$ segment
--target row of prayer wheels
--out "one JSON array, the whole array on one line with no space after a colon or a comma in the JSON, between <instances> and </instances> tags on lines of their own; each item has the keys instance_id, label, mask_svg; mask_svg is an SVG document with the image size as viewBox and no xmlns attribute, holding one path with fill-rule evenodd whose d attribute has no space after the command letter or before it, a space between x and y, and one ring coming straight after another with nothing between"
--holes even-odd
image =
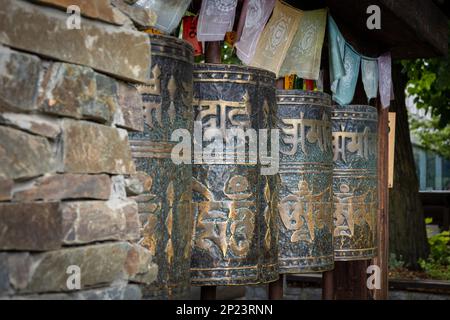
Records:
<instances>
[{"instance_id":1,"label":"row of prayer wheels","mask_svg":"<svg viewBox=\"0 0 450 320\"><path fill-rule=\"evenodd\" d=\"M175 298L183 295L191 285L241 285L265 283L277 280L280 273L320 272L333 269L334 261L371 259L376 253L377 175L377 110L370 106L332 106L330 96L324 93L295 90L275 90L275 74L264 70L243 66L212 64L194 64L192 47L184 41L167 36L151 35L152 51L152 84L138 87L143 97L145 130L141 133L130 133L130 145L137 169L148 173L153 179L152 191L138 197L139 212L145 223L141 244L153 253L159 270L157 282L145 289L146 297ZM170 155L177 141L172 141L172 132L183 128L191 134L193 154L183 154L186 163L175 164ZM278 159L278 171L262 174L271 159ZM256 137L259 143L258 150L252 150L250 142ZM248 134L234 137L230 132Z\"/></svg>"}]
</instances>

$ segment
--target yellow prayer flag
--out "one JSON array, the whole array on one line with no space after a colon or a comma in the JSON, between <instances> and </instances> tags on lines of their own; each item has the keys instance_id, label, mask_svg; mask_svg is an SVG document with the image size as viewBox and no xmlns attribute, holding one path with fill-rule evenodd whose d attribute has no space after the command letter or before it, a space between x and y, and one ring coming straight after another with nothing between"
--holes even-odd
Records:
<instances>
[{"instance_id":1,"label":"yellow prayer flag","mask_svg":"<svg viewBox=\"0 0 450 320\"><path fill-rule=\"evenodd\" d=\"M272 71L278 76L279 71L284 60L287 52L298 28L298 25L301 18L302 12L280 1L277 1L272 16L263 31L257 45L256 52L250 65L266 69Z\"/></svg>"}]
</instances>

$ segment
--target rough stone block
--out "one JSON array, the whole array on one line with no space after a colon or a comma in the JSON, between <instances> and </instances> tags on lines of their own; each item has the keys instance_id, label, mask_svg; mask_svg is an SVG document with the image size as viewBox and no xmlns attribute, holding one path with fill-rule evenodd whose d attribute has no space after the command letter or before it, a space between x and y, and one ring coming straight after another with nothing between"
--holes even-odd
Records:
<instances>
[{"instance_id":1,"label":"rough stone block","mask_svg":"<svg viewBox=\"0 0 450 320\"><path fill-rule=\"evenodd\" d=\"M103 174L99 175L67 174L57 174L53 175L43 176L31 181L18 186L13 192L13 201L20 201L22 202L38 200L50 201L54 200L77 199L92 199L105 200L109 199L111 191L111 180L108 175Z\"/></svg>"},{"instance_id":2,"label":"rough stone block","mask_svg":"<svg viewBox=\"0 0 450 320\"><path fill-rule=\"evenodd\" d=\"M45 203L39 202L33 203L0 203L0 250L19 250L42 251L56 249L60 247L62 240L62 218L59 209L59 203L55 202L49 202Z\"/></svg>"},{"instance_id":3,"label":"rough stone block","mask_svg":"<svg viewBox=\"0 0 450 320\"><path fill-rule=\"evenodd\" d=\"M147 28L155 25L157 20L157 16L155 12L147 8L142 7L132 6L126 1L122 0L112 0L113 5L115 6L122 12L127 16L136 24L140 27Z\"/></svg>"},{"instance_id":4,"label":"rough stone block","mask_svg":"<svg viewBox=\"0 0 450 320\"><path fill-rule=\"evenodd\" d=\"M67 24L67 14L51 8L47 8L19 0L0 0L0 6L8 10L0 10L0 42L11 47L28 51L44 56L63 61L92 67L96 70L110 74L114 76L132 81L145 83L149 81L151 65L150 42L148 36L144 33L114 26L87 19L81 21L80 29L68 29Z\"/></svg>"},{"instance_id":5,"label":"rough stone block","mask_svg":"<svg viewBox=\"0 0 450 320\"><path fill-rule=\"evenodd\" d=\"M0 179L0 201L10 201L12 198L12 189L14 184L13 180L9 179Z\"/></svg>"},{"instance_id":6,"label":"rough stone block","mask_svg":"<svg viewBox=\"0 0 450 320\"><path fill-rule=\"evenodd\" d=\"M31 0L38 3L49 5L62 9L66 11L67 7L74 5L79 6L81 15L91 18L107 22L118 25L123 25L125 22L122 15L118 14L116 10L112 7L109 0L94 0L96 1L88 0Z\"/></svg>"},{"instance_id":7,"label":"rough stone block","mask_svg":"<svg viewBox=\"0 0 450 320\"><path fill-rule=\"evenodd\" d=\"M65 119L63 122L63 171L71 173L100 173L123 174L131 174L135 172L135 166L131 156L130 148L128 142L128 136L126 131L83 121L77 121Z\"/></svg>"},{"instance_id":8,"label":"rough stone block","mask_svg":"<svg viewBox=\"0 0 450 320\"><path fill-rule=\"evenodd\" d=\"M36 109L36 102L41 65L40 59L35 56L15 51L0 45L0 111L8 110L13 111L30 111ZM6 13L9 10L2 10L0 16ZM4 29L0 27L0 30ZM0 32L0 38L2 37Z\"/></svg>"},{"instance_id":9,"label":"rough stone block","mask_svg":"<svg viewBox=\"0 0 450 320\"><path fill-rule=\"evenodd\" d=\"M144 131L144 124L143 105L141 96L138 91L135 87L122 82L118 82L117 92L118 104L114 118L114 123L116 126L125 128L134 131Z\"/></svg>"},{"instance_id":10,"label":"rough stone block","mask_svg":"<svg viewBox=\"0 0 450 320\"><path fill-rule=\"evenodd\" d=\"M18 130L3 126L0 126L0 179L8 179L31 178L45 173L54 171L55 161L50 144L46 138L36 136Z\"/></svg>"},{"instance_id":11,"label":"rough stone block","mask_svg":"<svg viewBox=\"0 0 450 320\"><path fill-rule=\"evenodd\" d=\"M64 244L69 245L90 243L95 241L114 240L135 240L139 238L140 234L140 224L138 214L138 210L136 202L131 200L125 201L117 200L108 202L96 201L90 201L68 202L62 204L62 209L64 232Z\"/></svg>"},{"instance_id":12,"label":"rough stone block","mask_svg":"<svg viewBox=\"0 0 450 320\"><path fill-rule=\"evenodd\" d=\"M67 273L68 267L74 265L80 268L80 278L81 290L90 289L94 286L107 286L113 283L121 283L135 277L143 277L152 282L156 279L157 271L157 266L144 257L135 257L136 254L148 255L147 249L140 250L140 246L131 244L127 242L117 242L61 249L38 254L20 254L12 253L3 258L7 261L6 266L2 271L5 278L7 277L16 294L53 293L70 291L67 285L68 276L72 275ZM21 279L21 281L11 281L11 279Z\"/></svg>"},{"instance_id":13,"label":"rough stone block","mask_svg":"<svg viewBox=\"0 0 450 320\"><path fill-rule=\"evenodd\" d=\"M57 137L61 131L59 120L54 118L36 114L31 115L27 114L12 113L8 112L0 113L0 124L8 125L34 134L39 135L53 139Z\"/></svg>"}]
</instances>

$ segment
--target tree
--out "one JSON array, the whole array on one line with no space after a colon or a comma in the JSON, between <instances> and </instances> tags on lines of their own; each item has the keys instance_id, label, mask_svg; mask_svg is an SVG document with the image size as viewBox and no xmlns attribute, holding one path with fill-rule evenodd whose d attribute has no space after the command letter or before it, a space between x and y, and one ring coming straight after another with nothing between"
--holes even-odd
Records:
<instances>
[{"instance_id":1,"label":"tree","mask_svg":"<svg viewBox=\"0 0 450 320\"><path fill-rule=\"evenodd\" d=\"M389 110L397 113L394 176L394 185L390 192L389 200L390 216L390 252L395 254L413 268L418 268L418 260L427 258L429 252L425 228L423 209L418 193L419 187L412 150L408 120L408 114L405 104L405 88L408 95L413 97L416 108L424 110L429 114L431 119L426 120L419 118L409 117L411 129L424 147L450 158L450 65L449 56L436 58L409 60L393 66L393 81L395 85L395 98Z\"/></svg>"},{"instance_id":2,"label":"tree","mask_svg":"<svg viewBox=\"0 0 450 320\"><path fill-rule=\"evenodd\" d=\"M431 121L413 117L410 118L412 132L418 137L422 146L438 153L447 158L450 158L450 62L448 54L446 57L442 57L430 59L420 59L409 61L402 61L408 78L407 93L414 98L414 102L417 108L424 110L431 116Z\"/></svg>"},{"instance_id":3,"label":"tree","mask_svg":"<svg viewBox=\"0 0 450 320\"><path fill-rule=\"evenodd\" d=\"M410 267L414 269L419 267L418 260L428 258L428 247L423 210L422 204L419 197L419 183L416 173L409 128L408 119L408 115L405 102L405 91L408 81L407 74L403 72L401 64L395 63L392 71L395 94L395 100L391 102L390 111L396 112L396 123L394 175L394 181L393 188L389 190L389 243L390 253L395 255L397 259L401 259Z\"/></svg>"}]
</instances>

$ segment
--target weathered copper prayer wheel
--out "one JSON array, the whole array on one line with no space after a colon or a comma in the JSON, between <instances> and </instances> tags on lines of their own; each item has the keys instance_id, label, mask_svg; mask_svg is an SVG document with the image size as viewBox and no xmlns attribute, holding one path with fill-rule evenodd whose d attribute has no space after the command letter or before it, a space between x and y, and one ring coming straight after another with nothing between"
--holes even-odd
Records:
<instances>
[{"instance_id":1,"label":"weathered copper prayer wheel","mask_svg":"<svg viewBox=\"0 0 450 320\"><path fill-rule=\"evenodd\" d=\"M376 235L378 202L377 197L377 111L375 107L360 105L349 105L347 106L336 106L333 111L332 122L334 159L333 184L334 218L334 240L335 260L342 261L371 259L376 255L377 239Z\"/></svg>"},{"instance_id":2,"label":"weathered copper prayer wheel","mask_svg":"<svg viewBox=\"0 0 450 320\"><path fill-rule=\"evenodd\" d=\"M240 129L249 134L253 128L257 137L260 128L272 128L276 108L275 93L275 75L267 71L254 68L229 65L201 64L194 66L194 82L193 99L195 128L194 133L194 149L204 151L203 157L198 153L194 154L193 175L193 204L195 217L194 234L191 268L191 282L195 285L240 285L264 283L276 280L278 276L277 247L277 229L275 212L277 196L275 188L277 175L261 175L261 164L259 160L249 161L252 156L256 156L257 150L249 151L250 139L235 139L235 145L227 144L233 140L227 134L232 129ZM217 147L216 152L205 152L213 145ZM247 153L247 160L240 158ZM245 146L245 152L237 146Z\"/></svg>"},{"instance_id":3,"label":"weathered copper prayer wheel","mask_svg":"<svg viewBox=\"0 0 450 320\"><path fill-rule=\"evenodd\" d=\"M185 129L192 131L193 126L192 111L192 91L193 49L188 43L173 37L157 35L150 35L152 50L152 84L138 87L142 95L144 110L144 133L130 133L130 143L137 170L146 172L153 179L150 191L136 197L143 226L143 237L140 243L154 254L154 261L158 266L158 277L154 284L143 289L145 298L181 298L189 288L190 284L189 272L191 255L191 232L193 217L191 208L192 190L191 186L192 172L192 164L176 165L171 158L171 151L176 142L170 142L172 132L177 129Z\"/></svg>"},{"instance_id":4,"label":"weathered copper prayer wheel","mask_svg":"<svg viewBox=\"0 0 450 320\"><path fill-rule=\"evenodd\" d=\"M295 273L316 272L330 270L334 268L332 194L333 156L331 138L331 98L327 93L297 90L277 90L277 97L278 110L277 115L278 128L280 129L280 177L278 213L279 217L279 253L280 273Z\"/></svg>"}]
</instances>

